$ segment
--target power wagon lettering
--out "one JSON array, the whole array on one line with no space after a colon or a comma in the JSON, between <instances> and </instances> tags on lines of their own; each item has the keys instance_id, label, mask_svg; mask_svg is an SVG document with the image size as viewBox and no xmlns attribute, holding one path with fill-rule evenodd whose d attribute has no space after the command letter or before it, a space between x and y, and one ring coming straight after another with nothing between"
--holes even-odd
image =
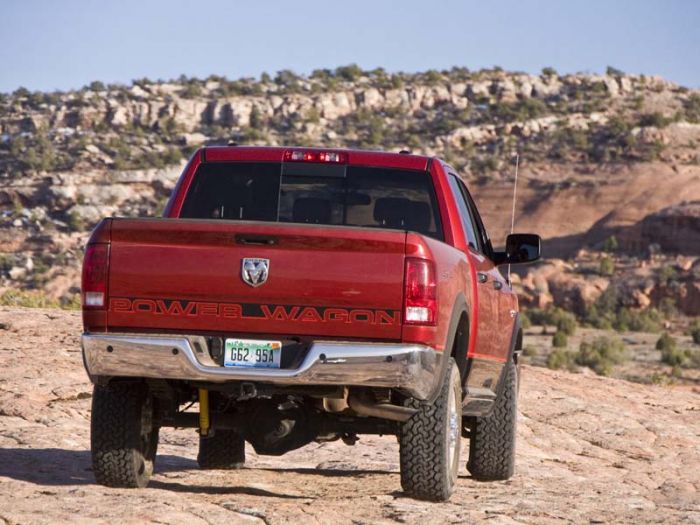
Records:
<instances>
[{"instance_id":1,"label":"power wagon lettering","mask_svg":"<svg viewBox=\"0 0 700 525\"><path fill-rule=\"evenodd\" d=\"M262 320L294 322L357 323L364 323L376 325L392 325L400 323L400 312L396 310L350 309L335 307L319 307L284 305L271 305L248 303L224 303L161 299L121 298L110 298L109 310L114 313L163 315L170 316L204 317L208 316L235 319Z\"/></svg>"}]
</instances>

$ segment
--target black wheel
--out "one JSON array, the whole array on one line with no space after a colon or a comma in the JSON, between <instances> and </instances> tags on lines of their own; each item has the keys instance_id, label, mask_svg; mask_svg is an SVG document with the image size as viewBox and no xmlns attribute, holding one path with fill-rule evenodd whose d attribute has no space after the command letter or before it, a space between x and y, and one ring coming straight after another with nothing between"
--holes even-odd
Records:
<instances>
[{"instance_id":1,"label":"black wheel","mask_svg":"<svg viewBox=\"0 0 700 525\"><path fill-rule=\"evenodd\" d=\"M153 426L153 401L144 383L116 383L106 386L95 386L93 392L91 422L91 444L93 472L98 483L110 487L133 488L141 488L146 486L153 472L158 442L158 427Z\"/></svg>"},{"instance_id":2,"label":"black wheel","mask_svg":"<svg viewBox=\"0 0 700 525\"><path fill-rule=\"evenodd\" d=\"M516 366L513 362L509 362L506 367L503 389L493 408L491 414L485 417L477 417L470 433L469 458L467 468L475 479L484 481L509 479L514 474L517 411L518 375Z\"/></svg>"},{"instance_id":3,"label":"black wheel","mask_svg":"<svg viewBox=\"0 0 700 525\"><path fill-rule=\"evenodd\" d=\"M409 495L418 499L433 501L445 501L451 496L457 479L459 463L462 419L461 413L462 391L459 371L455 362L451 357L437 400L432 404L422 404L415 400L409 400L408 405L419 411L402 425L400 437L400 467L402 488Z\"/></svg>"},{"instance_id":4,"label":"black wheel","mask_svg":"<svg viewBox=\"0 0 700 525\"><path fill-rule=\"evenodd\" d=\"M234 469L241 468L245 463L245 443L244 439L237 431L220 429L214 432L212 436L206 437L200 436L199 445L199 451L197 460L201 469Z\"/></svg>"}]
</instances>

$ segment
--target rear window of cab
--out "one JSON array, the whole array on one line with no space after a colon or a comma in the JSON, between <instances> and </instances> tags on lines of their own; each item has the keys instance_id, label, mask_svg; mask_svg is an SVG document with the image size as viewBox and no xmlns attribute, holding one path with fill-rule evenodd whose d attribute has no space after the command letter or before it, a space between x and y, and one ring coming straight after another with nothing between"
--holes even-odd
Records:
<instances>
[{"instance_id":1,"label":"rear window of cab","mask_svg":"<svg viewBox=\"0 0 700 525\"><path fill-rule=\"evenodd\" d=\"M414 231L439 240L444 240L431 176L428 172L391 168L302 163L209 162L200 165L194 177L180 213L181 218L258 221L382 228Z\"/></svg>"}]
</instances>

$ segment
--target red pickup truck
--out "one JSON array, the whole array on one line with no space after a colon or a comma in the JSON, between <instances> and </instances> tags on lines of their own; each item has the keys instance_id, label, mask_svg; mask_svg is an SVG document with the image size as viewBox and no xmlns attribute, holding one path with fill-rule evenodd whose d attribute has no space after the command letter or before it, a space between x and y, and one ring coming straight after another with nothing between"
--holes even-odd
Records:
<instances>
[{"instance_id":1,"label":"red pickup truck","mask_svg":"<svg viewBox=\"0 0 700 525\"><path fill-rule=\"evenodd\" d=\"M361 434L388 434L398 436L402 488L413 497L439 501L450 497L457 477L461 437L470 438L468 468L474 479L509 479L514 467L518 356L522 339L516 296L498 266L536 261L540 253L540 237L529 234L508 235L504 252L494 250L470 194L455 170L439 159L415 155L332 149L252 147L205 147L194 154L175 187L162 219L105 218L95 227L85 251L82 288L84 330L82 344L85 366L94 386L91 439L94 475L100 484L118 487L144 487L153 471L160 426L190 427L199 429L199 463L202 468L237 468L244 464L246 440L258 454L280 455L313 441L341 440L352 446ZM183 408L198 402L198 413Z\"/></svg>"}]
</instances>

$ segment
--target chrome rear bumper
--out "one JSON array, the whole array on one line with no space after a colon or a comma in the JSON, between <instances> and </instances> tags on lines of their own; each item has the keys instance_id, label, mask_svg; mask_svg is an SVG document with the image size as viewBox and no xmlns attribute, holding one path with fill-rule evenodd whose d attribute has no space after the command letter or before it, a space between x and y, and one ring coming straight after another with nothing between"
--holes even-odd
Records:
<instances>
[{"instance_id":1,"label":"chrome rear bumper","mask_svg":"<svg viewBox=\"0 0 700 525\"><path fill-rule=\"evenodd\" d=\"M85 334L81 337L85 365L90 376L139 377L218 382L235 381L258 382L280 385L312 385L359 386L397 388L421 400L430 399L439 380L442 354L427 346L415 344L397 344L317 341L313 343L300 366L294 369L226 368L215 363L208 354L202 337L195 336L120 334Z\"/></svg>"}]
</instances>

